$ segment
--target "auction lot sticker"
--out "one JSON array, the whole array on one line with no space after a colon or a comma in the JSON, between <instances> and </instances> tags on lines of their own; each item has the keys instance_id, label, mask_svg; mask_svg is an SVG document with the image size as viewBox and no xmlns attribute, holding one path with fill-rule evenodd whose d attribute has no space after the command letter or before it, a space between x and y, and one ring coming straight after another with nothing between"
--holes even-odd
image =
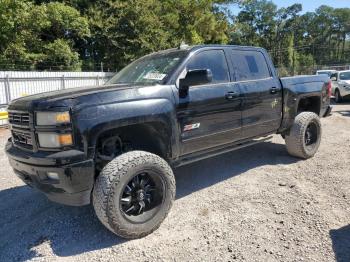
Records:
<instances>
[{"instance_id":1,"label":"auction lot sticker","mask_svg":"<svg viewBox=\"0 0 350 262\"><path fill-rule=\"evenodd\" d=\"M157 72L149 72L142 78L152 80L163 80L166 76L166 74L162 74Z\"/></svg>"}]
</instances>

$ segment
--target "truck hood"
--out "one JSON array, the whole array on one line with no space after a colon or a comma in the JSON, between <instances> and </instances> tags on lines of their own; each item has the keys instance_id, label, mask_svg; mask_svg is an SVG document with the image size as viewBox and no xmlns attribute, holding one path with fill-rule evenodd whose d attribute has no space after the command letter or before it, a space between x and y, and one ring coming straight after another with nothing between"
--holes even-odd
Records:
<instances>
[{"instance_id":1,"label":"truck hood","mask_svg":"<svg viewBox=\"0 0 350 262\"><path fill-rule=\"evenodd\" d=\"M8 107L8 110L32 111L35 110L50 110L50 108L65 107L72 107L79 104L84 103L96 103L101 102L100 96L104 94L112 92L110 96L116 100L123 99L118 93L122 93L124 91L135 89L141 86L121 84L115 85L109 85L99 86L85 87L71 88L63 90L48 92L27 96L13 100Z\"/></svg>"}]
</instances>

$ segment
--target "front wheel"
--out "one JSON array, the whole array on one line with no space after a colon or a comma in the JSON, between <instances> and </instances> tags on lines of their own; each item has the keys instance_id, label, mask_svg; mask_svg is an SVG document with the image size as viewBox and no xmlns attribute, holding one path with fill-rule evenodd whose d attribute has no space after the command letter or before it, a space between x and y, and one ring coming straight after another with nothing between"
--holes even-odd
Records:
<instances>
[{"instance_id":1,"label":"front wheel","mask_svg":"<svg viewBox=\"0 0 350 262\"><path fill-rule=\"evenodd\" d=\"M112 232L124 238L139 238L149 234L158 228L169 212L173 203L175 196L175 179L172 170L165 160L156 155L142 151L131 151L117 157L105 166L96 181L93 192L93 205L97 216L102 223Z\"/></svg>"},{"instance_id":2,"label":"front wheel","mask_svg":"<svg viewBox=\"0 0 350 262\"><path fill-rule=\"evenodd\" d=\"M339 90L337 89L335 92L335 102L337 103L341 103L342 101L342 97Z\"/></svg>"},{"instance_id":3,"label":"front wheel","mask_svg":"<svg viewBox=\"0 0 350 262\"><path fill-rule=\"evenodd\" d=\"M289 135L287 135L285 140L288 153L293 156L301 158L306 159L313 157L316 153L320 145L322 132L321 123L319 117L315 113L311 112L303 112L296 116L294 123L290 131Z\"/></svg>"}]
</instances>

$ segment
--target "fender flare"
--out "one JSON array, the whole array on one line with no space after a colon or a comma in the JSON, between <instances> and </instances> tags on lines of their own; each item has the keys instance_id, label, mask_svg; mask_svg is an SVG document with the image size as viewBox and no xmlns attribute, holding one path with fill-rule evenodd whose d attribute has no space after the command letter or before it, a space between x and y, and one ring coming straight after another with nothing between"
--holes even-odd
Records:
<instances>
[{"instance_id":1,"label":"fender flare","mask_svg":"<svg viewBox=\"0 0 350 262\"><path fill-rule=\"evenodd\" d=\"M177 156L179 151L178 152L179 139L177 135L177 131L176 112L173 103L166 99L161 98L157 99L151 99L139 101L138 100L94 106L85 108L76 113L75 116L78 120L78 128L83 140L84 147L84 151L89 158L93 157L95 153L95 149L97 141L100 135L106 131L137 124L146 124L159 123L166 127L169 136L171 155L173 156Z\"/></svg>"}]
</instances>

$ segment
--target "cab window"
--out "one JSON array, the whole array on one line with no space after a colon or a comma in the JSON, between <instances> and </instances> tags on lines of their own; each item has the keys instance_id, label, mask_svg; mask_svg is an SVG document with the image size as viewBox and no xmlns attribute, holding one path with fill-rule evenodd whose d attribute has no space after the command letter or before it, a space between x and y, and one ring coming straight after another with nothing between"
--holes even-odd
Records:
<instances>
[{"instance_id":1,"label":"cab window","mask_svg":"<svg viewBox=\"0 0 350 262\"><path fill-rule=\"evenodd\" d=\"M233 50L233 58L232 64L233 64L236 76L236 81L243 81L254 80L265 79L271 77L269 69L264 56L260 51L240 50Z\"/></svg>"},{"instance_id":2,"label":"cab window","mask_svg":"<svg viewBox=\"0 0 350 262\"><path fill-rule=\"evenodd\" d=\"M229 76L228 67L224 52L223 50L209 50L198 53L194 56L190 61L187 66L187 70L202 69L210 69L212 73L213 77L212 83L225 83L230 81Z\"/></svg>"}]
</instances>

